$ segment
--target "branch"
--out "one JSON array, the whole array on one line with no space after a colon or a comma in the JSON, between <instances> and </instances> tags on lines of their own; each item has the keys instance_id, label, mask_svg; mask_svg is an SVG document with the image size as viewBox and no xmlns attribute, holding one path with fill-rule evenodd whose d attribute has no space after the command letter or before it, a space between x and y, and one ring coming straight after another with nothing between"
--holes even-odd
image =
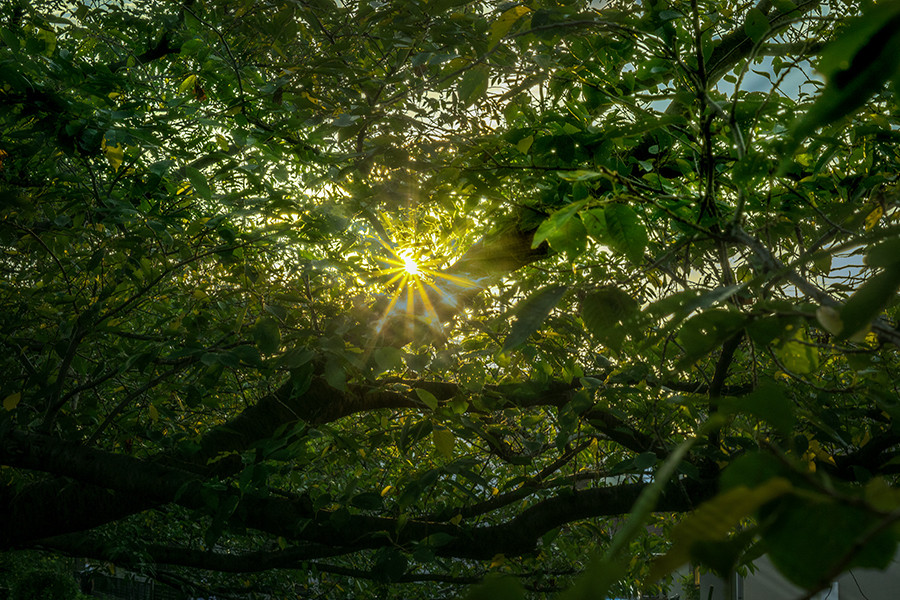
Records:
<instances>
[{"instance_id":1,"label":"branch","mask_svg":"<svg viewBox=\"0 0 900 600\"><path fill-rule=\"evenodd\" d=\"M731 240L745 245L754 253L761 263L761 272L786 277L790 283L820 305L837 308L841 305L828 294L800 275L793 269L785 265L773 255L771 251L758 239L748 234L739 227L735 227L730 233ZM872 329L882 342L888 342L900 348L900 332L890 325L883 317L879 317L872 324Z\"/></svg>"},{"instance_id":2,"label":"branch","mask_svg":"<svg viewBox=\"0 0 900 600\"><path fill-rule=\"evenodd\" d=\"M398 530L398 519L352 513L341 526L333 523L330 510L312 512L300 502L276 496L261 497L241 493L231 486L217 492L220 507L228 503L221 500L233 495L237 506L228 520L232 524L315 545L339 549L344 553L390 546L405 547L437 533L444 533L456 538L445 546L434 549L437 555L457 558L488 559L500 553L510 556L520 556L533 550L539 538L550 530L576 519L626 514L648 483L636 483L567 493L545 499L506 523L474 528L410 519ZM130 507L156 503L173 503L198 512L210 512L206 497L210 490L198 476L154 462L106 452L38 435L12 430L5 433L0 441L0 464L72 477L84 484L112 490L120 495L119 501ZM34 528L34 521L21 519L28 508L9 488L0 490L0 549L34 542L42 537L49 537L45 528ZM695 481L686 480L669 486L656 507L660 512L687 511L715 493L715 480ZM65 519L71 530L90 528L79 522L72 526L73 507L55 495L51 498L31 498L40 502L46 520Z\"/></svg>"}]
</instances>

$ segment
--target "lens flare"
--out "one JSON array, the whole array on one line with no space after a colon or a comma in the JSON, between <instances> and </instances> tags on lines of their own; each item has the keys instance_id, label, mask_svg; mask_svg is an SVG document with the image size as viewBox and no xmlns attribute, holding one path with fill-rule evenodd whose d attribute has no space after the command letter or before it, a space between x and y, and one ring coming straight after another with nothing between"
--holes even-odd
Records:
<instances>
[{"instance_id":1,"label":"lens flare","mask_svg":"<svg viewBox=\"0 0 900 600\"><path fill-rule=\"evenodd\" d=\"M407 274L411 276L418 276L422 274L422 273L418 264L414 258L408 254L404 253L398 253L402 259L404 264L404 268Z\"/></svg>"},{"instance_id":2,"label":"lens flare","mask_svg":"<svg viewBox=\"0 0 900 600\"><path fill-rule=\"evenodd\" d=\"M461 290L478 285L469 279L442 272L434 268L442 261L434 259L423 260L416 251L406 248L396 248L382 240L382 245L392 256L377 259L386 264L386 268L380 269L378 274L389 277L384 285L389 288L395 286L391 293L389 302L378 324L379 331L391 318L405 313L411 327L413 319L421 322L436 330L443 329L432 299L443 304L456 304L452 289Z\"/></svg>"}]
</instances>

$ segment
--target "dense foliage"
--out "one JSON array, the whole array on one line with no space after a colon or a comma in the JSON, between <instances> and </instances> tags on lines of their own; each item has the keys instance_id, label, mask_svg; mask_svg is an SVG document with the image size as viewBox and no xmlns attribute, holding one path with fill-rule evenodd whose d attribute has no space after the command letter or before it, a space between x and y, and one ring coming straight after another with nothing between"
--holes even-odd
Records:
<instances>
[{"instance_id":1,"label":"dense foliage","mask_svg":"<svg viewBox=\"0 0 900 600\"><path fill-rule=\"evenodd\" d=\"M18 0L2 4L0 59L0 547L80 556L141 572L194 593L228 597L453 597L493 573L491 597L548 593L576 584L573 596L653 592L689 561L726 574L766 552L788 579L815 591L848 567L886 567L900 537L898 357L898 105L890 83L898 69L900 4L829 0L714 1L214 0L80 3Z\"/></svg>"},{"instance_id":2,"label":"dense foliage","mask_svg":"<svg viewBox=\"0 0 900 600\"><path fill-rule=\"evenodd\" d=\"M79 596L78 587L72 576L57 569L46 568L42 569L36 569L20 574L10 590L10 600L74 600Z\"/></svg>"}]
</instances>

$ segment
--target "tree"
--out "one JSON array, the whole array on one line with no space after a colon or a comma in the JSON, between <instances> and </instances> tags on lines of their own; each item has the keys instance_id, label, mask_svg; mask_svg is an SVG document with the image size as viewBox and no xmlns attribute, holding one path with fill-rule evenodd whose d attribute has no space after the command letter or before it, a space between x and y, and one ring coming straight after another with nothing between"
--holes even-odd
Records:
<instances>
[{"instance_id":1,"label":"tree","mask_svg":"<svg viewBox=\"0 0 900 600\"><path fill-rule=\"evenodd\" d=\"M581 579L598 594L653 589L689 560L726 574L766 552L789 579L813 591L850 566L886 567L897 546L898 367L897 100L887 83L897 74L899 4L776 0L753 3L407 0L393 2L312 0L75 5L21 0L4 6L0 55L1 305L0 546L82 556L145 572L170 585L209 589L218 597L390 595L451 595L495 572L510 574L534 592L555 591ZM507 597L517 597L515 585L493 581Z\"/></svg>"}]
</instances>

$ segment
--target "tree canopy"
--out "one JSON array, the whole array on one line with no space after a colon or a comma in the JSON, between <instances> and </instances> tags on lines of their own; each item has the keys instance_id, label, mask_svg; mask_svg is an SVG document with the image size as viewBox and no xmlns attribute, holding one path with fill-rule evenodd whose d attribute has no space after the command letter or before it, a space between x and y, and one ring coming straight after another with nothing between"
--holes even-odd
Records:
<instances>
[{"instance_id":1,"label":"tree canopy","mask_svg":"<svg viewBox=\"0 0 900 600\"><path fill-rule=\"evenodd\" d=\"M487 577L497 599L564 592L571 598L648 593L673 584L672 572L689 561L726 574L766 553L788 579L813 592L850 567L886 567L900 539L897 291L900 286L900 228L897 223L900 111L893 85L900 59L900 3L844 1L570 0L204 0L91 3L17 0L3 4L0 26L0 548L85 557L145 574L192 594L232 597L456 597Z\"/></svg>"}]
</instances>

